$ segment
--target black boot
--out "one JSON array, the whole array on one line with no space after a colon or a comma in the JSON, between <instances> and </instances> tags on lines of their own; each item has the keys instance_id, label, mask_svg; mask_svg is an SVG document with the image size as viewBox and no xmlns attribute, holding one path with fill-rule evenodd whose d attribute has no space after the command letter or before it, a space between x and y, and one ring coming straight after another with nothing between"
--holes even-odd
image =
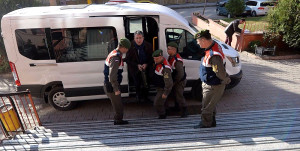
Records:
<instances>
[{"instance_id":1,"label":"black boot","mask_svg":"<svg viewBox=\"0 0 300 151\"><path fill-rule=\"evenodd\" d=\"M216 119L214 115L213 118L212 127L216 127Z\"/></svg>"},{"instance_id":2,"label":"black boot","mask_svg":"<svg viewBox=\"0 0 300 151\"><path fill-rule=\"evenodd\" d=\"M184 118L188 116L187 107L182 107L181 110L181 117Z\"/></svg>"},{"instance_id":3,"label":"black boot","mask_svg":"<svg viewBox=\"0 0 300 151\"><path fill-rule=\"evenodd\" d=\"M194 129L203 128L210 128L212 126L206 126L202 124L202 123L201 121L198 125L194 126Z\"/></svg>"},{"instance_id":4,"label":"black boot","mask_svg":"<svg viewBox=\"0 0 300 151\"><path fill-rule=\"evenodd\" d=\"M175 107L171 107L170 110L174 112L179 112L180 110L179 104L175 101L174 106Z\"/></svg>"},{"instance_id":5,"label":"black boot","mask_svg":"<svg viewBox=\"0 0 300 151\"><path fill-rule=\"evenodd\" d=\"M130 122L123 120L119 120L121 121L114 121L114 125L125 125L129 123Z\"/></svg>"}]
</instances>

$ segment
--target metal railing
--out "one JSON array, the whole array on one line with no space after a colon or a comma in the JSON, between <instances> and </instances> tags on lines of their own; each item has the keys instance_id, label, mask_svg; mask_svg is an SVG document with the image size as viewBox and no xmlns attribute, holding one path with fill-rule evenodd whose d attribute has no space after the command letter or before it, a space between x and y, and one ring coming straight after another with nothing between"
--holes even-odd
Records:
<instances>
[{"instance_id":1,"label":"metal railing","mask_svg":"<svg viewBox=\"0 0 300 151\"><path fill-rule=\"evenodd\" d=\"M16 135L26 131L27 130L32 129L38 126L41 126L41 122L38 115L36 108L30 93L29 91L24 91L26 92L6 93L0 93L0 128L2 132L2 136L1 136L0 140L12 138Z\"/></svg>"},{"instance_id":2,"label":"metal railing","mask_svg":"<svg viewBox=\"0 0 300 151\"><path fill-rule=\"evenodd\" d=\"M244 26L245 30L247 30L247 32L266 32L268 29L268 23L246 23Z\"/></svg>"}]
</instances>

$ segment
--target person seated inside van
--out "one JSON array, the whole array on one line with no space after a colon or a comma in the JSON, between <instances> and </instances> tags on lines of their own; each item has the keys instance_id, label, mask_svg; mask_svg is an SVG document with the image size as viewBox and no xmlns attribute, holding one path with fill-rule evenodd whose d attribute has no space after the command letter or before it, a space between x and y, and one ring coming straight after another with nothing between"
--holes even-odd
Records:
<instances>
[{"instance_id":1,"label":"person seated inside van","mask_svg":"<svg viewBox=\"0 0 300 151\"><path fill-rule=\"evenodd\" d=\"M153 62L152 55L153 49L152 45L144 40L144 36L143 32L138 30L134 34L134 39L131 44L131 47L128 52L126 56L125 61L127 63L128 67L128 72L130 77L133 81L136 88L136 97L137 101L142 101L140 100L144 99L144 101L149 101L148 96L150 78L153 72Z\"/></svg>"}]
</instances>

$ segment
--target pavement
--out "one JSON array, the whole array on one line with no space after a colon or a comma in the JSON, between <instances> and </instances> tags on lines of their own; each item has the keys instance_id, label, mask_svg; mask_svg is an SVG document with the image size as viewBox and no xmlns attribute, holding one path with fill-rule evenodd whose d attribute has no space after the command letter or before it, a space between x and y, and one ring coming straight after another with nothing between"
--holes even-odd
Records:
<instances>
[{"instance_id":1,"label":"pavement","mask_svg":"<svg viewBox=\"0 0 300 151\"><path fill-rule=\"evenodd\" d=\"M66 123L47 123L32 130L28 130L23 134L16 135L13 140L4 140L0 146L0 150L59 150L82 151L97 151L99 150L112 151L159 150L161 151L166 150L190 150L213 151L260 150L299 150L300 146L300 116L300 108L295 108L291 109L280 109L257 111L226 113L221 113L217 115L217 127L197 129L192 128L200 122L200 117L195 115L185 118L172 117L167 119L162 120L150 118L136 119L130 119L128 125L112 125L111 121L94 121Z\"/></svg>"}]
</instances>

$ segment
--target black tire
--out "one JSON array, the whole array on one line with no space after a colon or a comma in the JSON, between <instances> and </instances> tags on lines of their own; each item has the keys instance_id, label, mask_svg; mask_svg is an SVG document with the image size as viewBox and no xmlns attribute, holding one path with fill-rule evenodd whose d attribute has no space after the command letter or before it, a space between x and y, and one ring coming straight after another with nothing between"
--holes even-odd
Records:
<instances>
[{"instance_id":1,"label":"black tire","mask_svg":"<svg viewBox=\"0 0 300 151\"><path fill-rule=\"evenodd\" d=\"M252 11L251 14L252 17L256 17L257 15L255 11Z\"/></svg>"},{"instance_id":2,"label":"black tire","mask_svg":"<svg viewBox=\"0 0 300 151\"><path fill-rule=\"evenodd\" d=\"M202 81L200 80L198 80L194 85L192 88L192 94L194 99L198 101L202 102L203 95L202 94Z\"/></svg>"},{"instance_id":3,"label":"black tire","mask_svg":"<svg viewBox=\"0 0 300 151\"><path fill-rule=\"evenodd\" d=\"M56 87L52 89L51 89L49 93L48 98L49 104L55 108L56 110L65 111L70 110L76 107L77 103L78 102L70 101L66 100L64 90L62 87Z\"/></svg>"},{"instance_id":4,"label":"black tire","mask_svg":"<svg viewBox=\"0 0 300 151\"><path fill-rule=\"evenodd\" d=\"M231 89L238 85L240 83L241 79L237 79L231 78L231 84L230 82L227 86L226 84L226 89Z\"/></svg>"}]
</instances>

